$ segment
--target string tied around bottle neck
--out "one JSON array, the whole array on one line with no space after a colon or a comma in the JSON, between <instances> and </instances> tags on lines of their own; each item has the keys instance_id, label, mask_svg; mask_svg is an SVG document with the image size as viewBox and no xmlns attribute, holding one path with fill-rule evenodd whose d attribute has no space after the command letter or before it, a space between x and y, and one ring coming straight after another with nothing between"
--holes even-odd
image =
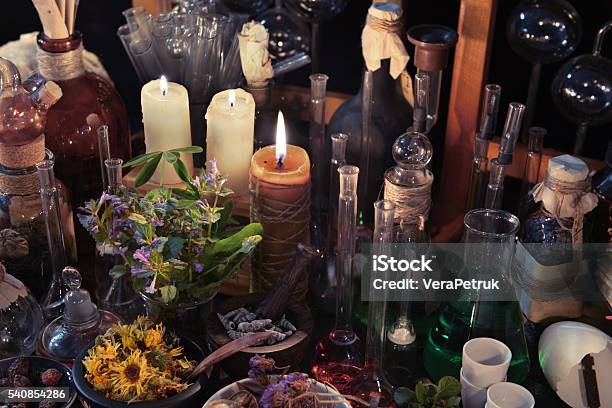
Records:
<instances>
[{"instance_id":1,"label":"string tied around bottle neck","mask_svg":"<svg viewBox=\"0 0 612 408\"><path fill-rule=\"evenodd\" d=\"M397 221L407 225L419 223L419 218L422 217L427 221L431 206L431 190L433 177L421 185L413 187L407 187L396 184L385 178L384 196L385 200L391 200L395 205L395 217Z\"/></svg>"},{"instance_id":2,"label":"string tied around bottle neck","mask_svg":"<svg viewBox=\"0 0 612 408\"><path fill-rule=\"evenodd\" d=\"M40 74L46 79L52 81L58 81L74 79L84 74L84 67L82 57L83 48L81 44L79 47L73 50L65 52L47 52L38 47L37 54L38 66Z\"/></svg>"},{"instance_id":3,"label":"string tied around bottle neck","mask_svg":"<svg viewBox=\"0 0 612 408\"><path fill-rule=\"evenodd\" d=\"M547 189L553 193L554 197L552 208L547 207L546 204L551 205L551 202L546 202L544 208L547 213L552 215L563 230L572 231L572 243L582 243L583 239L583 223L584 215L592 209L583 205L583 198L591 193L591 178L587 177L581 181L568 182L557 179L547 173L546 177L542 184ZM562 217L562 210L568 206L574 211L570 217ZM571 227L568 226L567 218L571 218ZM535 190L540 185L536 185Z\"/></svg>"}]
</instances>

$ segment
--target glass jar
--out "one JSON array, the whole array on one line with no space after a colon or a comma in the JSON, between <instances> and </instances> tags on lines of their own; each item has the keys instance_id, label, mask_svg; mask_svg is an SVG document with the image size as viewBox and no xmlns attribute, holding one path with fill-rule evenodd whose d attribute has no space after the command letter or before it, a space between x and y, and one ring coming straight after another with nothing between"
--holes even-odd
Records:
<instances>
[{"instance_id":1,"label":"glass jar","mask_svg":"<svg viewBox=\"0 0 612 408\"><path fill-rule=\"evenodd\" d=\"M0 304L0 357L2 359L23 355L30 355L34 351L37 339L43 324L43 315L40 307L25 285L14 277L6 273L4 266L0 263L0 293L2 297Z\"/></svg>"},{"instance_id":2,"label":"glass jar","mask_svg":"<svg viewBox=\"0 0 612 408\"><path fill-rule=\"evenodd\" d=\"M8 273L23 281L30 289L36 298L41 299L48 288L53 273L50 260L45 223L45 216L42 210L39 176L35 165L23 168L10 168L0 165L0 259L5 265ZM56 179L56 184L63 227L64 239L69 259L76 260L76 246L74 225L68 191L64 184ZM51 151L46 150L45 160L54 161L54 156Z\"/></svg>"},{"instance_id":3,"label":"glass jar","mask_svg":"<svg viewBox=\"0 0 612 408\"><path fill-rule=\"evenodd\" d=\"M84 70L82 58L82 42L80 33L76 32L66 39L51 39L42 34L38 35L38 52L37 59L40 72L44 78L55 82L60 86L63 96L56 104L49 109L45 128L46 146L56 154L56 175L66 183L72 194L74 208L78 208L86 201L98 196L103 189L99 163L96 129L102 125L108 125L111 150L111 156L129 160L131 152L127 114L125 106L119 95L112 85L96 74ZM78 228L77 233L78 248L86 274L93 270L94 245L84 229Z\"/></svg>"}]
</instances>

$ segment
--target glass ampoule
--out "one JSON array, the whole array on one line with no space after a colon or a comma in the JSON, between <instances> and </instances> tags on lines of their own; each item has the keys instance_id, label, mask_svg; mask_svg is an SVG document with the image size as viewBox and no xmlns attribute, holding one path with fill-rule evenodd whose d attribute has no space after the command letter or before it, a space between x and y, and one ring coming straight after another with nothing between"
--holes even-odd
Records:
<instances>
[{"instance_id":1,"label":"glass ampoule","mask_svg":"<svg viewBox=\"0 0 612 408\"><path fill-rule=\"evenodd\" d=\"M52 276L49 288L44 297L41 304L46 321L50 321L56 318L62 314L64 309L64 297L68 290L62 279L62 271L66 264L66 251L58 193L55 185L54 164L53 160L44 160L36 164L41 186L40 192L43 212L45 219L46 230L48 242L49 254L52 270Z\"/></svg>"},{"instance_id":2,"label":"glass ampoule","mask_svg":"<svg viewBox=\"0 0 612 408\"><path fill-rule=\"evenodd\" d=\"M110 281L103 291L97 292L98 304L101 309L109 311L117 315L127 322L133 321L141 314L145 314L144 301L133 288L129 273L125 273L120 276L109 277L109 267L105 271L107 275L106 279ZM112 158L105 161L105 165L107 172L108 187L107 192L111 195L120 195L125 193L126 189L122 182L122 170L123 160L116 158ZM105 251L101 256L108 260L104 264L111 267L115 265L123 263L123 259L111 251Z\"/></svg>"},{"instance_id":3,"label":"glass ampoule","mask_svg":"<svg viewBox=\"0 0 612 408\"><path fill-rule=\"evenodd\" d=\"M490 140L494 137L501 96L501 86L494 84L488 84L485 86L481 117L478 131L475 138L474 152L470 172L470 181L466 206L468 210L476 208L481 208L484 202L486 186L489 173L488 151Z\"/></svg>"},{"instance_id":4,"label":"glass ampoule","mask_svg":"<svg viewBox=\"0 0 612 408\"><path fill-rule=\"evenodd\" d=\"M372 291L369 297L365 363L363 368L347 387L346 392L368 402L370 407L387 407L394 406L393 397L393 388L385 376L383 350L385 339L385 327L387 303L384 292L375 297ZM374 219L373 254L389 253L389 245L393 240L394 217L395 206L392 201L380 200L374 203Z\"/></svg>"},{"instance_id":5,"label":"glass ampoule","mask_svg":"<svg viewBox=\"0 0 612 408\"><path fill-rule=\"evenodd\" d=\"M352 326L352 300L353 288L352 271L355 252L355 245L357 225L357 188L359 168L355 166L345 165L338 169L340 180L340 186L338 210L338 236L336 266L337 287L336 310L336 319L334 329L320 340L316 348L313 360L312 373L317 381L333 384L340 392L344 392L347 386L360 371L361 361L360 350L360 341Z\"/></svg>"},{"instance_id":6,"label":"glass ampoule","mask_svg":"<svg viewBox=\"0 0 612 408\"><path fill-rule=\"evenodd\" d=\"M529 127L528 132L529 138L527 156L523 173L519 198L519 204L517 214L521 223L530 211L530 204L535 205L528 192L538 183L543 149L543 142L544 138L547 133L546 129L539 127Z\"/></svg>"}]
</instances>

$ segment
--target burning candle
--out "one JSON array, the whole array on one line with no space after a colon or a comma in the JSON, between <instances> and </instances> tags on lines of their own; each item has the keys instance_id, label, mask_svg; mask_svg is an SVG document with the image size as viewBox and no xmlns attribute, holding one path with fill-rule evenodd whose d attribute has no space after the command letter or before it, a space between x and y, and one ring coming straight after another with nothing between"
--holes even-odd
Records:
<instances>
[{"instance_id":1,"label":"burning candle","mask_svg":"<svg viewBox=\"0 0 612 408\"><path fill-rule=\"evenodd\" d=\"M231 89L215 94L207 110L206 116L207 124L206 147L206 156L207 160L215 159L221 171L228 176L228 187L232 189L237 196L248 194L249 180L248 176L250 163L253 152L254 136L255 104L252 95L241 89Z\"/></svg>"},{"instance_id":2,"label":"burning candle","mask_svg":"<svg viewBox=\"0 0 612 408\"><path fill-rule=\"evenodd\" d=\"M252 272L252 286L255 291L264 291L270 289L276 282L281 274L290 267L293 261L297 244L309 241L309 220L310 162L305 150L297 146L286 144L285 126L282 112L279 111L276 134L276 144L262 148L252 156L250 171L251 208L251 221L261 223L263 227L263 238L253 259ZM298 299L304 299L309 282L305 279L297 285L294 295Z\"/></svg>"},{"instance_id":3,"label":"burning candle","mask_svg":"<svg viewBox=\"0 0 612 408\"><path fill-rule=\"evenodd\" d=\"M179 84L170 82L163 76L158 80L153 80L143 86L141 92L141 100L145 137L146 153L163 151L191 146L191 136L188 94L186 88ZM172 165L162 160L151 180L156 183L171 184L176 184L181 182ZM181 159L186 165L188 169L193 170L193 160L191 154L181 153Z\"/></svg>"}]
</instances>

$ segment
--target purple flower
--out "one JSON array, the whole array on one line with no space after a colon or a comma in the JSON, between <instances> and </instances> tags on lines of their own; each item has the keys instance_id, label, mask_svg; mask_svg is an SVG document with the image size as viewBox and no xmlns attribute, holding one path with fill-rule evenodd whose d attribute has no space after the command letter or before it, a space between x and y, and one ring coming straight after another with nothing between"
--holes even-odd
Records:
<instances>
[{"instance_id":1,"label":"purple flower","mask_svg":"<svg viewBox=\"0 0 612 408\"><path fill-rule=\"evenodd\" d=\"M164 225L164 224L163 220L161 220L156 217L152 217L152 219L151 221L153 226L156 227L160 227Z\"/></svg>"},{"instance_id":2,"label":"purple flower","mask_svg":"<svg viewBox=\"0 0 612 408\"><path fill-rule=\"evenodd\" d=\"M120 215L125 213L127 212L129 208L128 204L124 203L119 203L115 205L114 206L114 212L116 215Z\"/></svg>"},{"instance_id":3,"label":"purple flower","mask_svg":"<svg viewBox=\"0 0 612 408\"><path fill-rule=\"evenodd\" d=\"M198 262L194 263L194 268L197 273L201 273L203 271L204 267L201 263L196 263Z\"/></svg>"},{"instance_id":4,"label":"purple flower","mask_svg":"<svg viewBox=\"0 0 612 408\"><path fill-rule=\"evenodd\" d=\"M156 292L155 283L155 279L153 279L150 284L145 287L144 290L146 293L153 294Z\"/></svg>"},{"instance_id":5,"label":"purple flower","mask_svg":"<svg viewBox=\"0 0 612 408\"><path fill-rule=\"evenodd\" d=\"M138 245L142 245L146 244L146 242L143 238L143 236L141 232L139 231L135 231L134 234L134 239Z\"/></svg>"},{"instance_id":6,"label":"purple flower","mask_svg":"<svg viewBox=\"0 0 612 408\"><path fill-rule=\"evenodd\" d=\"M149 249L139 248L134 252L133 257L136 260L146 265L150 262L151 250Z\"/></svg>"}]
</instances>

